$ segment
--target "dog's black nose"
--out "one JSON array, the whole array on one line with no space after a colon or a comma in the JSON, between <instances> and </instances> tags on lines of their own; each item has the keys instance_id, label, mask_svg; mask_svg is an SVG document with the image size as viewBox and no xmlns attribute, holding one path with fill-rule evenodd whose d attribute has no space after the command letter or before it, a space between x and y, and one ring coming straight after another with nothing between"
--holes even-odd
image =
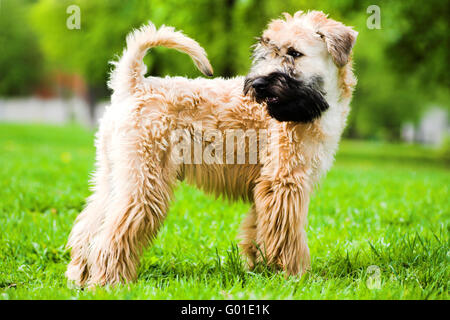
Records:
<instances>
[{"instance_id":1,"label":"dog's black nose","mask_svg":"<svg viewBox=\"0 0 450 320\"><path fill-rule=\"evenodd\" d=\"M258 78L253 81L252 86L255 90L262 90L266 88L268 84L268 81L266 79L262 78Z\"/></svg>"}]
</instances>

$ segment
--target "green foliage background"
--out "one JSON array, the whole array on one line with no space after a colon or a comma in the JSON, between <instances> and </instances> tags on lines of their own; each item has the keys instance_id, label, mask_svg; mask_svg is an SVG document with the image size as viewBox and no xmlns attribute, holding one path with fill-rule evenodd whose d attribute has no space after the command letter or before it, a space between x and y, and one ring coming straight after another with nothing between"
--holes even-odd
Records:
<instances>
[{"instance_id":1,"label":"green foliage background","mask_svg":"<svg viewBox=\"0 0 450 320\"><path fill-rule=\"evenodd\" d=\"M0 7L0 40L2 51L0 55L0 95L21 95L29 93L53 70L61 70L80 74L95 94L96 99L108 97L106 83L110 67L108 62L122 51L126 33L151 19L157 26L163 24L175 26L198 41L207 51L215 71L215 76L232 76L246 73L250 65L250 47L269 21L280 16L282 12L316 9L326 12L333 18L355 27L359 34L354 51L355 71L359 80L352 106L352 110L346 134L351 137L394 140L399 138L401 124L408 121L417 121L425 109L434 104L449 109L449 75L446 68L449 60L448 22L450 17L447 2L442 0L416 1L360 0L289 0L285 1L263 0L94 0L3 0ZM169 50L155 49L145 58L152 75L185 75L191 77L201 76L187 56ZM81 10L81 30L70 30L65 26L69 14L65 11L70 4L77 4ZM381 12L381 29L369 29L366 24L370 14L367 10L368 5L379 5Z\"/></svg>"}]
</instances>

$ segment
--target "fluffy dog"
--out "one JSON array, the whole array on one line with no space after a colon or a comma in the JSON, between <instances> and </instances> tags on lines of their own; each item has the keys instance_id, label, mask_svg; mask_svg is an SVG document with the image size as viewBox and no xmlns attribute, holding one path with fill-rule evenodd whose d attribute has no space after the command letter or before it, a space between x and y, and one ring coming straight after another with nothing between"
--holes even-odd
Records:
<instances>
[{"instance_id":1,"label":"fluffy dog","mask_svg":"<svg viewBox=\"0 0 450 320\"><path fill-rule=\"evenodd\" d=\"M310 194L321 176L331 167L345 123L355 82L351 62L351 51L358 33L339 22L330 19L322 12L313 11L306 13L284 14L284 19L273 20L255 46L251 70L246 77L208 79L204 78L190 79L179 77L144 77L146 69L142 61L147 49L157 46L165 46L188 54L202 73L211 77L213 72L204 50L198 43L172 28L163 26L157 30L152 23L130 34L123 55L115 65L109 84L113 91L111 106L107 108L96 137L97 167L93 180L93 193L83 211L78 217L69 238L68 245L71 249L71 261L65 275L78 285L102 285L130 281L136 278L140 252L156 235L164 220L176 181L184 180L214 194L251 202L252 206L243 222L241 248L248 258L250 267L263 260L291 275L301 274L309 269L310 259L305 230ZM236 163L222 159L241 151L250 158L250 145L237 144L223 155L218 135L230 132L265 131L265 139L259 136L252 142L259 144L261 153L258 162L247 161ZM208 148L208 141L219 142L213 158L218 161L199 161L186 156L182 162L173 154L181 139ZM178 129L184 134L173 138Z\"/></svg>"}]
</instances>

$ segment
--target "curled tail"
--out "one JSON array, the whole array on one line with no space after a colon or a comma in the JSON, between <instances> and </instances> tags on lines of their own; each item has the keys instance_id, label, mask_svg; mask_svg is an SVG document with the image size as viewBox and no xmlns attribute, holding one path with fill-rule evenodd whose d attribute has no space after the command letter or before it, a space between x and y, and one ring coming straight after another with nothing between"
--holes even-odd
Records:
<instances>
[{"instance_id":1,"label":"curled tail","mask_svg":"<svg viewBox=\"0 0 450 320\"><path fill-rule=\"evenodd\" d=\"M175 31L173 27L161 26L158 30L150 21L149 24L145 25L129 34L126 40L126 47L121 58L118 62L113 62L115 68L112 73L108 86L116 93L125 93L132 94L142 85L146 69L143 59L148 49L153 47L160 46L176 49L189 55L199 70L207 76L213 76L213 71L204 49L194 40L186 36L181 31Z\"/></svg>"}]
</instances>

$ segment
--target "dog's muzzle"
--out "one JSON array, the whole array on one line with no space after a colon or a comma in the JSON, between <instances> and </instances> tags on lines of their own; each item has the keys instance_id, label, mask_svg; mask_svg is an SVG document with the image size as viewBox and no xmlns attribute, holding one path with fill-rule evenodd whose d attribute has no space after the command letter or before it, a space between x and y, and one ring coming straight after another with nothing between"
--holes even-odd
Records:
<instances>
[{"instance_id":1,"label":"dog's muzzle","mask_svg":"<svg viewBox=\"0 0 450 320\"><path fill-rule=\"evenodd\" d=\"M293 121L305 123L311 122L320 117L323 112L327 110L329 106L324 97L321 89L323 80L319 77L315 77L308 82L296 79L283 72L273 72L266 76L262 76L253 78L246 78L244 85L244 95L251 94L258 103L266 103L269 115L279 121Z\"/></svg>"}]
</instances>

